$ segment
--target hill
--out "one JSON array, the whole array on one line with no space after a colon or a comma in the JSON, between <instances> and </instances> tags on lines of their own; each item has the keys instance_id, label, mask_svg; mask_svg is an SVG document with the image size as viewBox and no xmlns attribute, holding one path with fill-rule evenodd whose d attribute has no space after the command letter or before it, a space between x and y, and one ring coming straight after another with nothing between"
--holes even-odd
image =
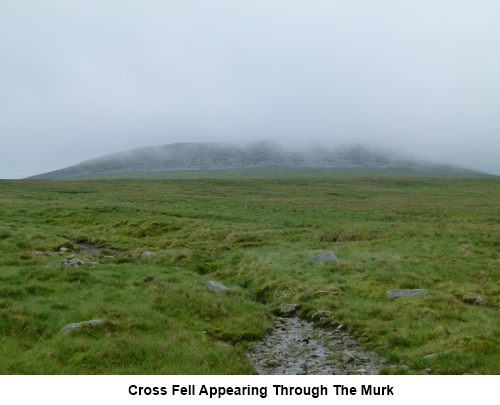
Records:
<instances>
[{"instance_id":1,"label":"hill","mask_svg":"<svg viewBox=\"0 0 500 405\"><path fill-rule=\"evenodd\" d=\"M387 152L375 152L365 147L357 147L334 149L312 147L299 151L287 150L277 145L265 142L246 145L227 143L180 143L146 147L108 155L82 162L76 165L58 170L29 177L31 179L55 179L101 177L133 174L137 178L139 173L164 173L194 171L221 171L239 169L285 168L366 169L389 169L398 171L405 170L405 173L414 172L425 174L455 175L472 175L481 173L461 168L402 158Z\"/></svg>"}]
</instances>

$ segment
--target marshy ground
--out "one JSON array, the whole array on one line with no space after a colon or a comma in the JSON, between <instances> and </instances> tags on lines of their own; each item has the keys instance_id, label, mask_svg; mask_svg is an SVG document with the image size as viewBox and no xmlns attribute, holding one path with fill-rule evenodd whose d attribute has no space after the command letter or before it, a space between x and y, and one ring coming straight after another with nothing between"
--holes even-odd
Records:
<instances>
[{"instance_id":1,"label":"marshy ground","mask_svg":"<svg viewBox=\"0 0 500 405\"><path fill-rule=\"evenodd\" d=\"M256 372L246 352L275 329L275 318L282 304L298 304L298 316L306 323L319 310L331 311L313 323L317 331L331 331L332 323L341 322L363 350L377 352L386 359L379 372L453 374L500 374L500 224L500 181L496 178L334 177L318 179L251 179L0 181L0 374L75 374L79 373L148 374L248 374ZM384 297L388 289L427 289L429 294L393 299ZM61 329L67 324L101 318L104 323L61 334ZM207 280L220 281L230 290L218 295L203 288ZM340 262L312 262L309 257L333 250ZM72 255L83 263L92 262L98 265L61 266Z\"/></svg>"}]
</instances>

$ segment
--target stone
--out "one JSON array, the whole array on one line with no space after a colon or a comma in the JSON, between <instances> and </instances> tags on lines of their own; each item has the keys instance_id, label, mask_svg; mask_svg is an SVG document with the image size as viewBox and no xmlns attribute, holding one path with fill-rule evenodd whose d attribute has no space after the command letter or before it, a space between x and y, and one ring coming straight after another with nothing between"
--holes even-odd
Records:
<instances>
[{"instance_id":1,"label":"stone","mask_svg":"<svg viewBox=\"0 0 500 405\"><path fill-rule=\"evenodd\" d=\"M354 361L355 359L353 355L349 352L346 352L342 357L342 362L345 363L349 363Z\"/></svg>"},{"instance_id":2,"label":"stone","mask_svg":"<svg viewBox=\"0 0 500 405\"><path fill-rule=\"evenodd\" d=\"M430 374L434 371L430 368L426 368L422 370L424 372L422 373Z\"/></svg>"},{"instance_id":3,"label":"stone","mask_svg":"<svg viewBox=\"0 0 500 405\"><path fill-rule=\"evenodd\" d=\"M114 258L114 256L110 255L105 255L102 257L107 258Z\"/></svg>"},{"instance_id":4,"label":"stone","mask_svg":"<svg viewBox=\"0 0 500 405\"><path fill-rule=\"evenodd\" d=\"M103 322L102 320L96 319L97 320L84 321L82 322L69 324L64 327L61 331L61 333L67 333L72 330L86 326L92 327L94 325L98 324L102 324Z\"/></svg>"},{"instance_id":5,"label":"stone","mask_svg":"<svg viewBox=\"0 0 500 405\"><path fill-rule=\"evenodd\" d=\"M144 257L150 257L155 255L157 253L155 252L154 252L147 251L143 252L141 256Z\"/></svg>"},{"instance_id":6,"label":"stone","mask_svg":"<svg viewBox=\"0 0 500 405\"><path fill-rule=\"evenodd\" d=\"M318 311L313 314L312 315L312 320L317 320L319 319L328 317L332 315L334 313L331 311L323 310L319 310L321 311Z\"/></svg>"},{"instance_id":7,"label":"stone","mask_svg":"<svg viewBox=\"0 0 500 405\"><path fill-rule=\"evenodd\" d=\"M479 296L477 298L476 296L475 303L479 305L483 303L483 299Z\"/></svg>"},{"instance_id":8,"label":"stone","mask_svg":"<svg viewBox=\"0 0 500 405\"><path fill-rule=\"evenodd\" d=\"M77 258L72 258L70 259L62 259L61 262L62 265L68 267L78 267L85 264L85 263Z\"/></svg>"},{"instance_id":9,"label":"stone","mask_svg":"<svg viewBox=\"0 0 500 405\"><path fill-rule=\"evenodd\" d=\"M293 313L298 309L298 305L294 304L281 304L279 312L284 315L288 315Z\"/></svg>"},{"instance_id":10,"label":"stone","mask_svg":"<svg viewBox=\"0 0 500 405\"><path fill-rule=\"evenodd\" d=\"M388 290L386 293L386 298L411 297L428 293L428 290L424 289L409 289L405 290Z\"/></svg>"},{"instance_id":11,"label":"stone","mask_svg":"<svg viewBox=\"0 0 500 405\"><path fill-rule=\"evenodd\" d=\"M465 303L470 304L475 304L476 302L476 298L479 296L473 292L466 292L462 297L462 301Z\"/></svg>"},{"instance_id":12,"label":"stone","mask_svg":"<svg viewBox=\"0 0 500 405\"><path fill-rule=\"evenodd\" d=\"M210 291L217 292L224 292L230 289L227 288L227 287L222 284L218 282L214 281L210 280L212 281L208 281L205 285L205 288Z\"/></svg>"},{"instance_id":13,"label":"stone","mask_svg":"<svg viewBox=\"0 0 500 405\"><path fill-rule=\"evenodd\" d=\"M339 261L335 254L332 252L329 252L321 254L311 257L310 260L319 261L328 261L335 262Z\"/></svg>"},{"instance_id":14,"label":"stone","mask_svg":"<svg viewBox=\"0 0 500 405\"><path fill-rule=\"evenodd\" d=\"M316 294L333 294L335 295L339 293L335 291L317 290L319 291L316 291Z\"/></svg>"},{"instance_id":15,"label":"stone","mask_svg":"<svg viewBox=\"0 0 500 405\"><path fill-rule=\"evenodd\" d=\"M437 356L445 355L451 353L451 350L446 351L437 353L435 353L429 354L425 356L422 357L426 359L432 358L439 357Z\"/></svg>"},{"instance_id":16,"label":"stone","mask_svg":"<svg viewBox=\"0 0 500 405\"><path fill-rule=\"evenodd\" d=\"M66 247L62 247L58 250L60 250L60 252L66 252L68 249Z\"/></svg>"}]
</instances>

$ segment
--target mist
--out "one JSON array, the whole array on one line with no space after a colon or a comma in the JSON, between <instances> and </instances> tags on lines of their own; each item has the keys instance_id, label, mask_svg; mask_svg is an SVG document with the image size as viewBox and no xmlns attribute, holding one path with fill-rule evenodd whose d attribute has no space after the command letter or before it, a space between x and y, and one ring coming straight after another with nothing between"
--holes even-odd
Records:
<instances>
[{"instance_id":1,"label":"mist","mask_svg":"<svg viewBox=\"0 0 500 405\"><path fill-rule=\"evenodd\" d=\"M46 2L4 1L0 7L0 178L21 178L66 167L93 158L138 147L184 142L244 142L267 140L295 149L312 144L336 148L355 144L500 175L500 75L500 26L496 20L500 12L499 2L423 1L413 4L391 1L274 1L206 2L189 0L181 2L127 1Z\"/></svg>"}]
</instances>

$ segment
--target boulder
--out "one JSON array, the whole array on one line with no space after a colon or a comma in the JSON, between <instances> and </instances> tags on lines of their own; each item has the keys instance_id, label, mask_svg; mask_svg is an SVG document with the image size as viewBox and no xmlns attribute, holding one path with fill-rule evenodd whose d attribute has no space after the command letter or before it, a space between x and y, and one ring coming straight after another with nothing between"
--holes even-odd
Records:
<instances>
[{"instance_id":1,"label":"boulder","mask_svg":"<svg viewBox=\"0 0 500 405\"><path fill-rule=\"evenodd\" d=\"M289 315L293 313L298 309L298 305L294 304L281 304L279 312L283 315Z\"/></svg>"},{"instance_id":2,"label":"boulder","mask_svg":"<svg viewBox=\"0 0 500 405\"><path fill-rule=\"evenodd\" d=\"M61 333L67 333L72 330L86 326L92 327L94 325L98 324L102 324L103 322L102 320L96 319L97 320L92 320L75 323L69 324L64 327L61 331Z\"/></svg>"},{"instance_id":3,"label":"boulder","mask_svg":"<svg viewBox=\"0 0 500 405\"><path fill-rule=\"evenodd\" d=\"M424 289L409 289L405 290L388 290L386 293L386 298L411 297L428 293L428 290Z\"/></svg>"},{"instance_id":4,"label":"boulder","mask_svg":"<svg viewBox=\"0 0 500 405\"><path fill-rule=\"evenodd\" d=\"M85 263L77 258L72 258L70 259L62 259L61 262L62 265L68 267L78 267L85 264Z\"/></svg>"},{"instance_id":5,"label":"boulder","mask_svg":"<svg viewBox=\"0 0 500 405\"><path fill-rule=\"evenodd\" d=\"M142 257L148 257L153 256L157 253L155 252L146 251L142 253Z\"/></svg>"},{"instance_id":6,"label":"boulder","mask_svg":"<svg viewBox=\"0 0 500 405\"><path fill-rule=\"evenodd\" d=\"M311 257L310 260L319 261L326 261L335 262L339 261L339 260L333 252L329 252L321 254Z\"/></svg>"},{"instance_id":7,"label":"boulder","mask_svg":"<svg viewBox=\"0 0 500 405\"><path fill-rule=\"evenodd\" d=\"M325 310L322 310L318 311L313 314L312 315L312 320L318 320L322 318L327 317L333 314L333 313L334 312Z\"/></svg>"},{"instance_id":8,"label":"boulder","mask_svg":"<svg viewBox=\"0 0 500 405\"><path fill-rule=\"evenodd\" d=\"M230 289L227 288L227 287L222 284L218 282L214 281L210 280L212 281L208 281L205 285L205 288L210 291L217 292L224 292Z\"/></svg>"}]
</instances>

